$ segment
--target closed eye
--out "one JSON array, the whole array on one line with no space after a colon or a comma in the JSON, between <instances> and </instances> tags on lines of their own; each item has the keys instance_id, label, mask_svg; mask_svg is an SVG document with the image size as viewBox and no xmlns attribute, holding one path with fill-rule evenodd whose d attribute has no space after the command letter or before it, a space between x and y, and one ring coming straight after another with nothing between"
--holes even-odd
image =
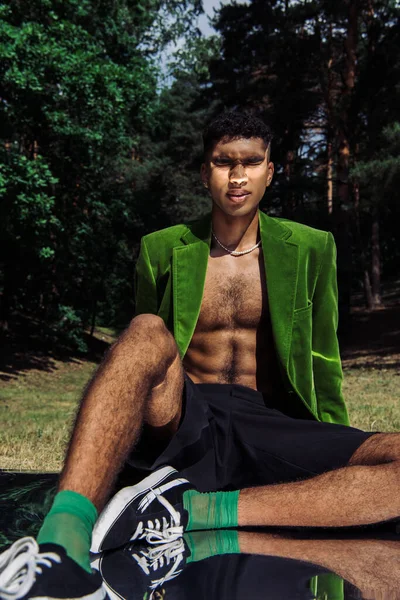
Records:
<instances>
[{"instance_id":1,"label":"closed eye","mask_svg":"<svg viewBox=\"0 0 400 600\"><path fill-rule=\"evenodd\" d=\"M216 159L212 162L218 166L229 166L233 163L231 161L224 159Z\"/></svg>"},{"instance_id":2,"label":"closed eye","mask_svg":"<svg viewBox=\"0 0 400 600\"><path fill-rule=\"evenodd\" d=\"M244 166L256 166L262 164L264 160L264 157L259 157L255 158L251 158L243 161L236 162L228 159L218 158L214 159L213 161L216 166L225 166L234 167L238 164L242 164Z\"/></svg>"},{"instance_id":3,"label":"closed eye","mask_svg":"<svg viewBox=\"0 0 400 600\"><path fill-rule=\"evenodd\" d=\"M250 160L245 162L244 164L250 166L256 166L263 163L263 159L261 160Z\"/></svg>"}]
</instances>

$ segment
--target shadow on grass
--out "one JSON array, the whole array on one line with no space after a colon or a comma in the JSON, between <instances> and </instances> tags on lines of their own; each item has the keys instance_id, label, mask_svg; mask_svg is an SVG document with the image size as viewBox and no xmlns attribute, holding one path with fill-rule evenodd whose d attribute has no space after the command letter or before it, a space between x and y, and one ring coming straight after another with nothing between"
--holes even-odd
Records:
<instances>
[{"instance_id":1,"label":"shadow on grass","mask_svg":"<svg viewBox=\"0 0 400 600\"><path fill-rule=\"evenodd\" d=\"M394 301L392 305L386 304L374 312L358 309L354 310L350 321L346 330L341 330L340 341L342 360L350 362L351 368L362 368L366 366L370 368L392 370L400 372L400 303Z\"/></svg>"},{"instance_id":2,"label":"shadow on grass","mask_svg":"<svg viewBox=\"0 0 400 600\"><path fill-rule=\"evenodd\" d=\"M34 369L52 373L56 368L56 361L61 361L67 363L76 363L82 361L100 362L110 345L110 338L106 336L101 336L105 339L84 334L83 339L87 346L88 351L84 353L69 348L49 337L48 332L42 324L18 314L13 320L10 327L10 331L1 333L0 344L0 380L7 381L15 379L20 375Z\"/></svg>"}]
</instances>

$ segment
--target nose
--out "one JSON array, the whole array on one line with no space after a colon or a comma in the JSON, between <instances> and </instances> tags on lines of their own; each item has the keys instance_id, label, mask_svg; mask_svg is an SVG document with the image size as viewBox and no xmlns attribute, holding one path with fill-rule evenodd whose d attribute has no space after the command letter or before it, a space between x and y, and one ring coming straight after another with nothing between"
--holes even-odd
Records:
<instances>
[{"instance_id":1,"label":"nose","mask_svg":"<svg viewBox=\"0 0 400 600\"><path fill-rule=\"evenodd\" d=\"M229 182L234 185L241 185L247 182L247 175L245 170L242 164L237 164L231 169L229 178Z\"/></svg>"}]
</instances>

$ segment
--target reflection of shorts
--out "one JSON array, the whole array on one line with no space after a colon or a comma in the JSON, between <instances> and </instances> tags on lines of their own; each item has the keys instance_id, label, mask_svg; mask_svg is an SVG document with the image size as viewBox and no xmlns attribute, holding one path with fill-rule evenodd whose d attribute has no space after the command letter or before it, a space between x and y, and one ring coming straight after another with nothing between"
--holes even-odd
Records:
<instances>
[{"instance_id":1,"label":"reflection of shorts","mask_svg":"<svg viewBox=\"0 0 400 600\"><path fill-rule=\"evenodd\" d=\"M99 570L108 587L113 593L112 597L130 600L140 600L147 598L174 600L315 600L314 589L318 592L318 598L327 598L331 600L340 600L343 596L343 580L319 566L291 559L277 557L242 554L227 554L216 556L187 564L183 561L173 563L179 566L170 577L166 576L166 581L158 577L158 566L166 566L166 555L161 546L153 552L159 552L159 558L154 560L153 569L144 576L145 567L139 562L139 552L134 550L142 546L133 544L104 554L99 563ZM194 544L206 549L215 547L215 538L202 531ZM161 582L153 596L148 586L152 580ZM171 560L167 563L169 570L174 568ZM256 547L260 548L260 537Z\"/></svg>"},{"instance_id":2,"label":"reflection of shorts","mask_svg":"<svg viewBox=\"0 0 400 600\"><path fill-rule=\"evenodd\" d=\"M162 465L171 464L193 483L201 491L232 489L304 479L327 471L345 466L355 451L373 433L367 433L351 427L290 417L269 406L261 393L243 386L226 384L195 384L185 375L185 382L182 419L178 430L165 449L154 460L146 450L148 442L140 444L130 457L128 464L141 469L153 471Z\"/></svg>"},{"instance_id":3,"label":"reflection of shorts","mask_svg":"<svg viewBox=\"0 0 400 600\"><path fill-rule=\"evenodd\" d=\"M191 563L184 568L182 574L166 584L166 599L177 600L243 600L313 600L315 597L311 589L311 581L316 576L322 585L321 576L326 582L322 591L328 593L326 597L330 600L338 600L344 595L335 593L343 589L343 580L329 572L325 569L312 564L279 557L250 555L222 555ZM320 597L325 597L322 592Z\"/></svg>"}]
</instances>

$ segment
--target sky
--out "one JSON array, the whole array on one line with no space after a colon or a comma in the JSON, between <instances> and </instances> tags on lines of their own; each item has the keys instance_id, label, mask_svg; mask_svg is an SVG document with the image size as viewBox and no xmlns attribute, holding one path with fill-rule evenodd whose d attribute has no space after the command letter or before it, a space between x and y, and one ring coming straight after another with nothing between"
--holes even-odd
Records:
<instances>
[{"instance_id":1,"label":"sky","mask_svg":"<svg viewBox=\"0 0 400 600\"><path fill-rule=\"evenodd\" d=\"M198 22L198 26L203 35L208 36L216 33L209 23L209 18L214 16L214 9L218 9L221 5L225 5L231 3L231 0L202 0L204 12L199 18ZM183 40L179 40L175 43L169 45L166 52L161 55L161 67L164 72L166 68L167 60L176 49L182 47ZM250 0L239 0L242 5L250 2Z\"/></svg>"},{"instance_id":2,"label":"sky","mask_svg":"<svg viewBox=\"0 0 400 600\"><path fill-rule=\"evenodd\" d=\"M212 34L215 32L212 28L208 22L208 18L213 16L213 8L217 9L222 3L227 4L229 0L222 1L218 0L203 0L203 6L205 13L199 19L199 27L203 35L207 36Z\"/></svg>"},{"instance_id":3,"label":"sky","mask_svg":"<svg viewBox=\"0 0 400 600\"><path fill-rule=\"evenodd\" d=\"M206 14L202 15L199 19L199 27L203 34L206 36L213 34L215 32L211 27L208 22L208 17L212 17L214 13L213 8L217 9L220 5L229 4L231 0L203 0L203 7ZM240 4L246 4L246 0L241 0Z\"/></svg>"}]
</instances>

